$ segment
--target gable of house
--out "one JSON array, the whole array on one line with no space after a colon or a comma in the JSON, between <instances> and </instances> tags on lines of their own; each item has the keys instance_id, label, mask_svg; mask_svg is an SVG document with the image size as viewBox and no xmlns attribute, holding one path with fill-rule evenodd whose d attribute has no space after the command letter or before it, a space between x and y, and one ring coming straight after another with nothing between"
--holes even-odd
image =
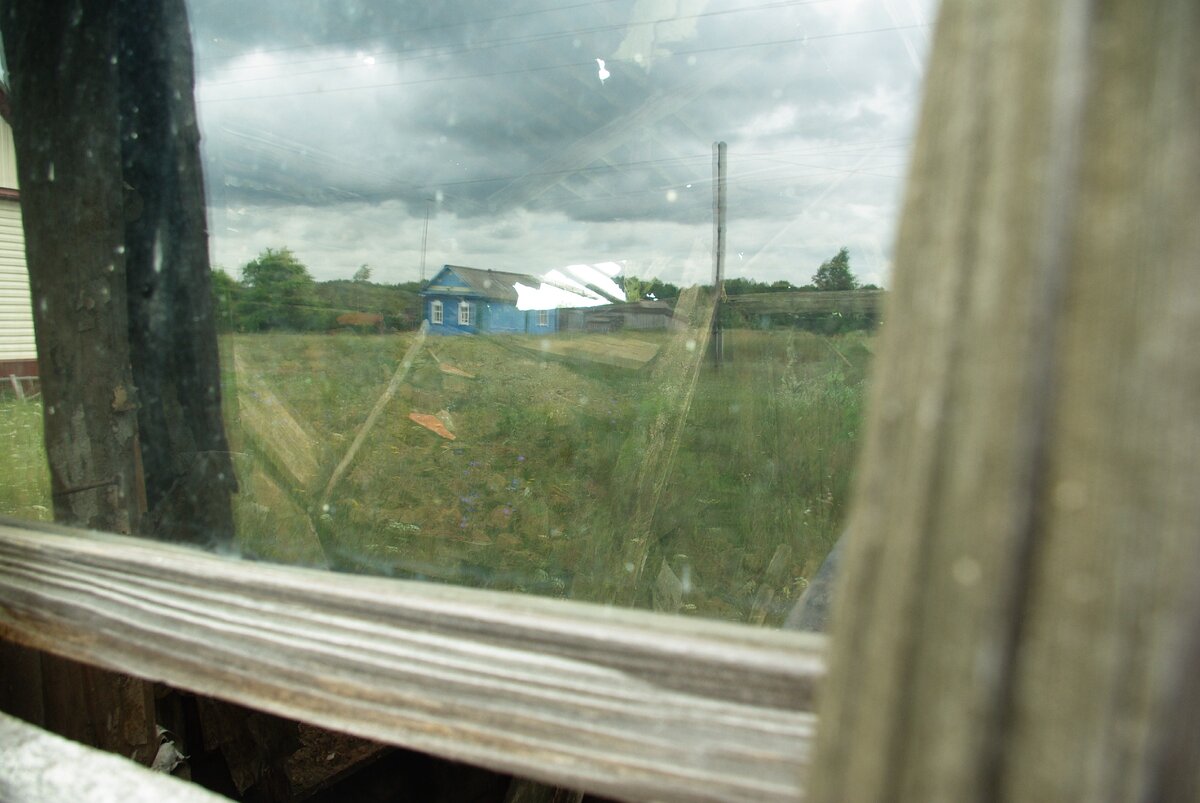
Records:
<instances>
[{"instance_id":1,"label":"gable of house","mask_svg":"<svg viewBox=\"0 0 1200 803\"><path fill-rule=\"evenodd\" d=\"M461 266L445 265L427 286L421 295L445 295L483 298L516 304L519 295L514 285L518 283L536 287L541 281L530 275L508 272L478 269Z\"/></svg>"}]
</instances>

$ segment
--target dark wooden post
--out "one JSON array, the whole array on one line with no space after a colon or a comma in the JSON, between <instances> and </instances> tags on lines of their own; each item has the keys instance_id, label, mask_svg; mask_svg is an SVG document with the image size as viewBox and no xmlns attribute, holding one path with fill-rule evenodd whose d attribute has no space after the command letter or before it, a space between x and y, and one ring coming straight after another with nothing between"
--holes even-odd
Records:
<instances>
[{"instance_id":1,"label":"dark wooden post","mask_svg":"<svg viewBox=\"0 0 1200 803\"><path fill-rule=\"evenodd\" d=\"M864 453L834 618L831 664L820 710L819 744L809 788L812 801L969 801L1170 800L1195 787L1196 757L1180 761L1179 745L1196 745L1197 680L1194 663L1200 523L1200 294L1195 290L1200 239L1200 49L1200 7L1192 0L1123 3L1026 0L945 0L940 20L897 252L897 271L877 365Z\"/></svg>"},{"instance_id":2,"label":"dark wooden post","mask_svg":"<svg viewBox=\"0 0 1200 803\"><path fill-rule=\"evenodd\" d=\"M125 232L130 349L137 394L140 445L148 510L140 532L166 539L208 545L229 545L234 533L230 494L237 488L223 424L215 306L209 262L205 196L199 149L199 133L194 106L191 38L183 0L119 0L118 5L118 64L122 173L128 195Z\"/></svg>"},{"instance_id":3,"label":"dark wooden post","mask_svg":"<svg viewBox=\"0 0 1200 803\"><path fill-rule=\"evenodd\" d=\"M123 533L137 531L140 517L136 394L131 372L126 295L126 249L118 106L116 14L114 2L32 2L8 2L0 20L11 79L13 121L45 414L45 441L50 469L55 517L59 522ZM39 723L66 736L149 763L157 746L151 684L44 655L39 670L22 672L24 696L41 702L28 708L42 718ZM30 670L40 662L13 649L5 657Z\"/></svg>"},{"instance_id":4,"label":"dark wooden post","mask_svg":"<svg viewBox=\"0 0 1200 803\"><path fill-rule=\"evenodd\" d=\"M234 535L229 494L236 486L224 436L197 129L193 107L190 39L183 1L107 0L55 3L14 0L0 9L0 20L12 83L11 102L45 410L45 438L57 521L121 534L137 532L206 544L227 544ZM44 655L39 663L13 649L5 654L9 664L21 667L23 690L6 689L7 698L22 693L41 702L27 707L42 724L66 736L149 762L157 749L153 688L149 683Z\"/></svg>"},{"instance_id":5,"label":"dark wooden post","mask_svg":"<svg viewBox=\"0 0 1200 803\"><path fill-rule=\"evenodd\" d=\"M137 428L136 404L130 364L126 297L124 211L120 158L116 53L117 40L113 2L10 2L4 12L3 35L11 79L14 139L18 155L18 168L46 420L45 433L56 519L64 523L123 533L133 533L139 521L135 443Z\"/></svg>"}]
</instances>

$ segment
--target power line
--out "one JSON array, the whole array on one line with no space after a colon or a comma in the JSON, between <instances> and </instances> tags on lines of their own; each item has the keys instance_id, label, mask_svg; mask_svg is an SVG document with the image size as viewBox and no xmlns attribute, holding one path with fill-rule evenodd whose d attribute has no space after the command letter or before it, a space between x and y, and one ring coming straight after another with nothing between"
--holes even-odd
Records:
<instances>
[{"instance_id":1,"label":"power line","mask_svg":"<svg viewBox=\"0 0 1200 803\"><path fill-rule=\"evenodd\" d=\"M595 60L590 60L498 71L451 76L446 76L328 89L324 88L247 96L216 98L197 98L197 104L220 103L308 96L374 89L383 89L475 79L504 77L573 68L594 68ZM709 53L777 46L803 44L807 42L876 34L928 27L925 23L903 26L891 26L882 28L808 36L795 37L784 39L702 48L668 54L663 58L676 58ZM610 65L618 60L609 60Z\"/></svg>"},{"instance_id":2,"label":"power line","mask_svg":"<svg viewBox=\"0 0 1200 803\"><path fill-rule=\"evenodd\" d=\"M691 162L712 161L708 154L694 155L631 161L558 170L528 172L514 175L494 176L418 185L421 189L430 189L512 181L536 177L565 176L607 171L619 171L629 168L647 168ZM852 155L860 152L867 147L859 145L852 148L747 153L738 153L739 159L764 159L800 167L825 170L838 170L834 167L790 162L777 157L788 155ZM703 176L692 183L703 183L710 179Z\"/></svg>"},{"instance_id":3,"label":"power line","mask_svg":"<svg viewBox=\"0 0 1200 803\"><path fill-rule=\"evenodd\" d=\"M781 0L757 6L713 11L647 20L549 32L487 41L459 46L432 45L428 47L411 50L384 51L371 56L373 57L393 55L408 57L373 62L377 64L395 64L450 55L471 54L513 45L537 43L559 39L665 23L793 7L827 3L833 0ZM358 69L363 66L356 56L341 55L267 65L248 65L237 69L260 69L264 67L277 67L340 60L351 58L357 59L353 64L289 73L288 78ZM259 81L276 80L278 75L247 77L208 83L207 86L225 86Z\"/></svg>"},{"instance_id":4,"label":"power line","mask_svg":"<svg viewBox=\"0 0 1200 803\"><path fill-rule=\"evenodd\" d=\"M570 5L551 8L538 9L486 18L480 18L419 28L407 29L406 34L423 33L477 24L496 22L505 20L542 14L605 5L620 0L590 0ZM266 54L305 49L322 48L340 44L348 44L356 42L370 41L378 38L378 33L363 36L325 42L287 46L263 50L256 50L257 53ZM197 62L216 60L221 57L198 57Z\"/></svg>"}]
</instances>

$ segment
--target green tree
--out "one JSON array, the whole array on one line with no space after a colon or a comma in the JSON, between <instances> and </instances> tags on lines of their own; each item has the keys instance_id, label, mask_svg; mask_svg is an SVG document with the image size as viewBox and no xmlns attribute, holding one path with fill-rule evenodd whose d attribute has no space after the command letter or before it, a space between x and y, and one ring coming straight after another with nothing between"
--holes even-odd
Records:
<instances>
[{"instance_id":1,"label":"green tree","mask_svg":"<svg viewBox=\"0 0 1200 803\"><path fill-rule=\"evenodd\" d=\"M230 274L223 269L217 268L212 271L212 288L215 304L217 325L219 331L231 331L236 328L235 317L235 311L240 298L242 286Z\"/></svg>"},{"instance_id":2,"label":"green tree","mask_svg":"<svg viewBox=\"0 0 1200 803\"><path fill-rule=\"evenodd\" d=\"M250 331L263 331L273 329L305 330L320 327L325 317L320 312L313 279L306 268L288 248L274 249L268 248L242 268L242 294L238 305L240 328Z\"/></svg>"},{"instance_id":3,"label":"green tree","mask_svg":"<svg viewBox=\"0 0 1200 803\"><path fill-rule=\"evenodd\" d=\"M370 281L372 274L372 270L368 265L364 263L360 267L353 275L352 281L356 283L367 283Z\"/></svg>"},{"instance_id":4,"label":"green tree","mask_svg":"<svg viewBox=\"0 0 1200 803\"><path fill-rule=\"evenodd\" d=\"M836 255L822 264L814 275L812 281L817 290L826 291L836 291L853 290L857 288L858 283L850 268L850 259L847 247L842 247Z\"/></svg>"},{"instance_id":5,"label":"green tree","mask_svg":"<svg viewBox=\"0 0 1200 803\"><path fill-rule=\"evenodd\" d=\"M632 302L646 300L649 295L658 300L677 299L681 291L679 287L669 282L665 282L657 278L649 279L643 279L633 276L626 277L618 274L613 280L624 289L627 301Z\"/></svg>"}]
</instances>

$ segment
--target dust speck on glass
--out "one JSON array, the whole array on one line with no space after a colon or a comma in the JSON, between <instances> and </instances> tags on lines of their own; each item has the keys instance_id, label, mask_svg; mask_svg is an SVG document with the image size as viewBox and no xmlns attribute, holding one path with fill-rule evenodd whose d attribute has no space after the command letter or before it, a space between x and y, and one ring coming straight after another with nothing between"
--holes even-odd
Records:
<instances>
[{"instance_id":1,"label":"dust speck on glass","mask_svg":"<svg viewBox=\"0 0 1200 803\"><path fill-rule=\"evenodd\" d=\"M866 379L887 287L895 221L934 11L931 0L633 0L410 3L190 0L227 426L240 488L234 502L240 551L262 559L595 601L768 625L783 623L840 534L851 488ZM45 519L50 508L36 398L5 397L3 512Z\"/></svg>"}]
</instances>

